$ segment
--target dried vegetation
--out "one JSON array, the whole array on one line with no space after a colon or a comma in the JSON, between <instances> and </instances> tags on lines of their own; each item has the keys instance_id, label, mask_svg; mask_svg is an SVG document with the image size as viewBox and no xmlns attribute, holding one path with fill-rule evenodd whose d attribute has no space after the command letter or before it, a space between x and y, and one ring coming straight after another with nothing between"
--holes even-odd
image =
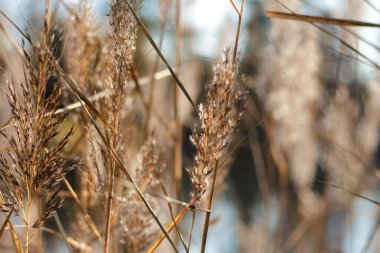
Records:
<instances>
[{"instance_id":1,"label":"dried vegetation","mask_svg":"<svg viewBox=\"0 0 380 253\"><path fill-rule=\"evenodd\" d=\"M156 43L139 14L144 2L139 0L109 0L106 26L97 21L91 1L82 0L75 4L62 0L53 6L46 0L42 28L28 22L27 29L21 29L1 10L0 28L6 42L13 47L9 54L22 60L21 67L13 69L14 64L0 50L0 80L6 88L4 110L11 118L1 127L0 178L0 207L4 222L0 229L0 249L19 253L38 252L58 252L55 241L70 252L201 252L223 250L215 244L220 232L235 234L239 252L327 252L343 248L344 231L350 227L343 217L350 214L357 197L378 204L364 195L363 190L375 192L378 174L376 166L380 120L378 79L373 78L367 84L354 74L359 63L378 71L380 66L353 45L359 41L380 50L348 26L380 26L372 23L297 14L308 8L321 12L310 1L267 1L263 4L229 0L229 6L236 19L233 35L211 73L201 74L204 62L195 59L195 69L184 51L190 32L183 17L188 3L184 1L159 1L158 16L159 39ZM332 15L349 15L364 6L379 12L370 0L360 4L348 1L344 9ZM273 19L268 30L256 14L251 17L244 8L274 10L267 15ZM368 233L368 241L361 247L364 253L372 247L377 227ZM167 38L174 40L176 47L167 55L161 51ZM225 229L216 228L231 217L232 209L240 215ZM252 43L241 42L241 30L252 36ZM22 39L21 45L16 43L11 30L17 31ZM187 83L201 81L197 89ZM266 39L263 47L259 41L258 34ZM230 243L221 240L221 248ZM227 201L229 208L219 208ZM62 7L64 16L57 10Z\"/></svg>"}]
</instances>

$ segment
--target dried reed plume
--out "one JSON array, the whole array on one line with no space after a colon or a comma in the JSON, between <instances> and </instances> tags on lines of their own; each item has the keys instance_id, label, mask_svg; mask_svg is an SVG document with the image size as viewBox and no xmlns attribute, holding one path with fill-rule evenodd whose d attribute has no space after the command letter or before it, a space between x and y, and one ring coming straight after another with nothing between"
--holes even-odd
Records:
<instances>
[{"instance_id":1,"label":"dried reed plume","mask_svg":"<svg viewBox=\"0 0 380 253\"><path fill-rule=\"evenodd\" d=\"M231 139L234 131L243 113L243 107L237 110L236 106L241 102L245 105L245 101L246 91L236 82L237 68L237 63L230 58L228 49L223 56L222 63L215 66L213 79L211 83L206 86L206 105L200 104L198 108L198 115L200 122L200 131L196 126L190 139L196 148L195 162L193 166L188 170L193 187L191 203L194 207L195 211L204 205L205 196L208 196L207 209L210 211L206 213L203 232L202 241L201 252L205 252L208 231L210 220L210 215L218 173L219 161ZM193 225L195 221L196 213L193 211Z\"/></svg>"},{"instance_id":2,"label":"dried reed plume","mask_svg":"<svg viewBox=\"0 0 380 253\"><path fill-rule=\"evenodd\" d=\"M6 187L6 197L15 207L26 225L25 234L25 252L28 252L31 237L29 231L31 224L31 207L34 201L42 201L46 196L52 195L46 205L45 210L39 216L32 226L36 229L62 205L62 199L56 186L62 181L65 175L77 165L77 161L68 160L63 157L64 150L74 129L71 129L61 137L59 128L66 117L65 113L54 117L53 113L58 109L62 96L62 80L57 80L50 95L47 91L47 86L52 80L54 67L52 54L56 49L53 36L48 36L49 30L48 16L45 20L45 29L38 44L31 45L36 56L37 66L34 66L28 53L24 50L24 80L21 84L21 95L16 89L16 85L13 81L8 83L8 100L10 105L13 125L16 133L2 133L10 144L6 155L0 154L0 179Z\"/></svg>"},{"instance_id":3,"label":"dried reed plume","mask_svg":"<svg viewBox=\"0 0 380 253\"><path fill-rule=\"evenodd\" d=\"M224 54L222 63L214 66L214 76L212 82L206 86L206 93L205 104L200 104L199 109L200 129L194 126L194 131L191 137L191 141L196 148L195 164L188 170L193 186L193 190L191 194L194 206L197 208L202 207L206 193L210 188L209 183L218 165L218 162L226 147L230 142L234 131L242 115L242 110L236 109L236 107L244 98L245 92L236 80L237 70L236 64L232 64L228 51Z\"/></svg>"},{"instance_id":4,"label":"dried reed plume","mask_svg":"<svg viewBox=\"0 0 380 253\"><path fill-rule=\"evenodd\" d=\"M128 70L133 62L133 54L136 49L137 30L138 26L136 21L132 14L129 10L127 3L125 1L117 0L111 1L110 12L111 38L113 43L113 51L115 62L120 68L120 65ZM130 3L134 9L138 9L138 5L139 1L133 0Z\"/></svg>"}]
</instances>

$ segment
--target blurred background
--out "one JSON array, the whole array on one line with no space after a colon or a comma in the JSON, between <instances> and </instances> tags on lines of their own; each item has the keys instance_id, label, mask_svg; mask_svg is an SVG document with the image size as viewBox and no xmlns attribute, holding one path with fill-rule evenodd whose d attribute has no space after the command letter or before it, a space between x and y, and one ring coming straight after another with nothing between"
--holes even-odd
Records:
<instances>
[{"instance_id":1,"label":"blurred background","mask_svg":"<svg viewBox=\"0 0 380 253\"><path fill-rule=\"evenodd\" d=\"M246 0L239 44L239 81L249 89L247 106L234 139L225 158L225 186L213 206L212 221L206 252L380 252L379 235L380 207L363 197L379 202L380 156L379 141L380 107L380 34L378 28L345 27L267 18L266 11L294 12L300 14L356 20L380 24L380 3L375 0L310 0L264 1ZM212 66L220 61L224 49L233 48L238 21L237 15L229 0L183 0L181 21L183 26L180 77L196 103L203 102L205 85L212 79ZM172 66L176 66L176 22L174 1L144 0L139 12L154 41L162 43L162 52ZM11 116L5 95L5 80L22 81L22 61L15 51L11 39L21 46L21 35L1 16L0 47L0 124L4 125ZM0 9L22 28L32 26L38 31L42 29L45 1L25 0L0 0ZM186 169L193 164L194 148L188 140L197 117L187 100L181 94L179 106L182 128L183 178L182 201L188 201L191 186ZM143 34L139 31L135 64L141 77L150 76L157 55ZM155 97L156 108L166 118L171 119L173 110L168 101L172 96L173 80L168 76L158 81ZM89 1L97 36L106 37L109 33L108 4L105 0ZM57 27L65 33L68 29L64 24L71 14L66 7L81 2L72 0L51 1L57 9ZM133 143L140 144L144 121L141 101L136 105L133 130L137 133ZM174 145L166 126L159 120L154 120L152 128L169 149ZM47 252L67 252L61 239L51 237L46 246ZM202 224L196 224L194 241L191 252L200 252ZM191 214L180 225L185 228L191 226ZM62 45L63 65L70 55L65 55L65 46ZM70 210L62 210L62 216L71 219ZM164 70L165 66L160 61L158 70ZM172 161L170 157L165 160L169 168ZM235 0L236 7L240 8L241 0ZM169 252L163 244L161 252Z\"/></svg>"}]
</instances>

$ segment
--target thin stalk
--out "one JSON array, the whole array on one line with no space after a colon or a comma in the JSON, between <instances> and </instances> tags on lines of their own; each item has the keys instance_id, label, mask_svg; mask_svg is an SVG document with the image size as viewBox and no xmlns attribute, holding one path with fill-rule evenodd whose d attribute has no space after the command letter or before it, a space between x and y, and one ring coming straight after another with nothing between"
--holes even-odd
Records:
<instances>
[{"instance_id":1,"label":"thin stalk","mask_svg":"<svg viewBox=\"0 0 380 253\"><path fill-rule=\"evenodd\" d=\"M63 239L64 240L67 247L69 251L69 252L73 253L74 252L71 246L69 240L68 242L68 237L63 226L58 214L56 210L54 214L54 219L59 230Z\"/></svg>"},{"instance_id":2,"label":"thin stalk","mask_svg":"<svg viewBox=\"0 0 380 253\"><path fill-rule=\"evenodd\" d=\"M146 114L148 114L150 109L149 108L149 102L146 101L144 95L142 91L140 82L140 78L138 78L138 74L136 70L132 65L131 67L131 76L135 84L135 90L136 90L138 95L139 95L144 107ZM168 125L166 121L162 115L157 110L153 110L156 114L158 119L160 119L163 124L167 127L168 127Z\"/></svg>"},{"instance_id":3,"label":"thin stalk","mask_svg":"<svg viewBox=\"0 0 380 253\"><path fill-rule=\"evenodd\" d=\"M6 38L7 36L7 40L8 39L12 46L20 56L23 56L23 52L21 48L19 47L17 43L12 36L4 26L0 23L0 29L4 34Z\"/></svg>"},{"instance_id":4,"label":"thin stalk","mask_svg":"<svg viewBox=\"0 0 380 253\"><path fill-rule=\"evenodd\" d=\"M173 212L172 203L171 201L167 201L167 203L169 210L172 221L173 223L174 221L175 229L186 252L188 253L189 251L188 247L187 247L185 242L176 222L175 221L174 215ZM161 188L164 194L165 199L171 197L168 197L168 193L162 181L163 180L159 180Z\"/></svg>"},{"instance_id":5,"label":"thin stalk","mask_svg":"<svg viewBox=\"0 0 380 253\"><path fill-rule=\"evenodd\" d=\"M29 251L29 231L30 217L31 201L30 188L28 183L27 188L27 206L26 221L25 236L26 240L25 245L25 253L28 253Z\"/></svg>"},{"instance_id":6,"label":"thin stalk","mask_svg":"<svg viewBox=\"0 0 380 253\"><path fill-rule=\"evenodd\" d=\"M371 47L379 52L380 52L380 47L374 43L370 41L364 37L356 33L345 27L341 27L341 29L347 32L355 37L364 43Z\"/></svg>"},{"instance_id":7,"label":"thin stalk","mask_svg":"<svg viewBox=\"0 0 380 253\"><path fill-rule=\"evenodd\" d=\"M179 115L180 108L179 99L179 93L180 91L178 86L174 85L173 88L173 94L174 98L173 102L174 106L174 118L176 129L175 139L174 162L174 173L176 197L177 199L181 199L182 165L182 127ZM183 30L181 16L181 0L176 0L176 39L177 43L176 54L176 68L179 76L181 72L182 58L182 38Z\"/></svg>"},{"instance_id":8,"label":"thin stalk","mask_svg":"<svg viewBox=\"0 0 380 253\"><path fill-rule=\"evenodd\" d=\"M238 14L239 14L239 10L238 10L236 5L233 0L230 0L230 2L232 5L234 9L237 13Z\"/></svg>"},{"instance_id":9,"label":"thin stalk","mask_svg":"<svg viewBox=\"0 0 380 253\"><path fill-rule=\"evenodd\" d=\"M83 214L85 219L89 226L101 243L105 243L104 242L99 231L89 215L83 207L77 195L65 177L63 180L63 181L66 187L73 198L79 207L80 210Z\"/></svg>"},{"instance_id":10,"label":"thin stalk","mask_svg":"<svg viewBox=\"0 0 380 253\"><path fill-rule=\"evenodd\" d=\"M190 250L192 239L193 232L196 219L196 211L194 210L192 210L192 222L190 232L188 244L188 248L189 252Z\"/></svg>"},{"instance_id":11,"label":"thin stalk","mask_svg":"<svg viewBox=\"0 0 380 253\"><path fill-rule=\"evenodd\" d=\"M231 2L233 5L238 14L238 23L236 35L234 48L233 57L233 64L235 64L236 63L238 47L240 36L241 27L243 14L244 10L244 5L245 1L243 0L242 1L241 7L240 11L237 11L236 5L234 4L232 0L231 1Z\"/></svg>"},{"instance_id":12,"label":"thin stalk","mask_svg":"<svg viewBox=\"0 0 380 253\"><path fill-rule=\"evenodd\" d=\"M218 162L217 160L215 167L212 180L212 186L208 204L207 209L210 210L210 212L207 212L205 216L205 220L203 232L201 249L201 253L204 253L205 251L207 239L208 232L210 219L211 213L211 208L212 206L215 188L216 183L216 179L218 170Z\"/></svg>"},{"instance_id":13,"label":"thin stalk","mask_svg":"<svg viewBox=\"0 0 380 253\"><path fill-rule=\"evenodd\" d=\"M369 0L362 0L366 3L374 10L379 14L380 14L380 10L377 6L376 8L376 5Z\"/></svg>"},{"instance_id":14,"label":"thin stalk","mask_svg":"<svg viewBox=\"0 0 380 253\"><path fill-rule=\"evenodd\" d=\"M179 224L178 223L184 216L190 208L189 208L185 207L187 208L182 209L180 213L175 217L174 221L171 222L167 227L165 231L167 233L171 232L171 231L175 226L175 224ZM165 238L165 233L162 233L158 239L154 242L146 252L147 253L153 253L158 247Z\"/></svg>"},{"instance_id":15,"label":"thin stalk","mask_svg":"<svg viewBox=\"0 0 380 253\"><path fill-rule=\"evenodd\" d=\"M108 174L109 182L109 187L107 205L106 231L105 236L104 253L108 253L109 249L108 250L110 231L111 233L111 224L112 214L111 216L112 208L113 197L115 170L116 163L115 165L115 163L112 159L109 163L108 169L109 175ZM123 62L121 59L119 63L118 62L119 67L118 76L118 86L122 85L121 84L121 78L122 74ZM119 119L120 111L116 111L118 112L115 112L115 118L113 128L118 132ZM118 135L113 133L112 138L112 142L110 142L110 145L114 145L113 144L118 142ZM120 105L120 97L117 97L117 99L116 103ZM108 149L109 157L113 157L112 156L109 150ZM135 86L139 87L137 81ZM109 137L108 139L108 143L109 141ZM134 72L134 70L131 71Z\"/></svg>"},{"instance_id":16,"label":"thin stalk","mask_svg":"<svg viewBox=\"0 0 380 253\"><path fill-rule=\"evenodd\" d=\"M331 187L341 190L350 194L358 198L360 198L369 202L376 205L376 206L380 206L380 202L376 200L372 199L361 194L345 188L340 186L336 184L331 183L321 180L315 180L317 181Z\"/></svg>"},{"instance_id":17,"label":"thin stalk","mask_svg":"<svg viewBox=\"0 0 380 253\"><path fill-rule=\"evenodd\" d=\"M169 203L183 207L190 208L188 209L193 209L193 206L186 202L180 201L172 198L166 195L162 194L160 194L149 192L149 195L160 198L164 200ZM208 209L201 208L197 208L197 211L210 212Z\"/></svg>"},{"instance_id":18,"label":"thin stalk","mask_svg":"<svg viewBox=\"0 0 380 253\"><path fill-rule=\"evenodd\" d=\"M166 59L163 55L161 51L156 44L153 39L150 35L145 26L134 10L133 8L128 1L124 2L126 3L128 7L135 19L139 25L139 26L146 37L155 50L162 60L170 72L172 76L175 80L177 84L180 88L188 100L196 111L197 112L198 112L198 108L197 107L188 93L182 82L180 80Z\"/></svg>"},{"instance_id":19,"label":"thin stalk","mask_svg":"<svg viewBox=\"0 0 380 253\"><path fill-rule=\"evenodd\" d=\"M46 96L46 87L47 83L40 83L44 81L47 82L47 80L44 80L43 76L45 73L43 70L46 64L38 64L38 83L35 105L36 109L35 110L36 115L37 115L35 123L35 132L39 132L38 131L41 125L41 116L43 116L43 108L42 102ZM51 16L50 9L50 0L46 0L45 3L44 29L41 40L41 45L48 45L48 34L50 30L51 21L50 14ZM31 189L31 185L29 185L28 194L28 211L27 231L29 230L31 199L30 191ZM36 244L39 248L42 248L42 231L37 229ZM40 217L42 213L42 198L38 198L36 201L37 209L37 216ZM29 232L26 237L26 241L27 245L26 252L27 253L29 248ZM31 179L34 179L35 175L31 174ZM36 167L35 169L36 173L38 173Z\"/></svg>"},{"instance_id":20,"label":"thin stalk","mask_svg":"<svg viewBox=\"0 0 380 253\"><path fill-rule=\"evenodd\" d=\"M376 224L375 224L371 230L371 231L367 239L365 244L364 245L362 250L361 253L364 253L369 252L369 249L373 241L378 230L380 226L380 212L378 211Z\"/></svg>"},{"instance_id":21,"label":"thin stalk","mask_svg":"<svg viewBox=\"0 0 380 253\"><path fill-rule=\"evenodd\" d=\"M112 162L112 165L110 169L109 178L109 189L108 193L107 210L106 226L106 230L104 244L104 253L108 253L109 249L108 250L110 232L111 230L111 217L113 197L114 191L113 192L114 180L114 175L115 177L114 168L114 162Z\"/></svg>"}]
</instances>

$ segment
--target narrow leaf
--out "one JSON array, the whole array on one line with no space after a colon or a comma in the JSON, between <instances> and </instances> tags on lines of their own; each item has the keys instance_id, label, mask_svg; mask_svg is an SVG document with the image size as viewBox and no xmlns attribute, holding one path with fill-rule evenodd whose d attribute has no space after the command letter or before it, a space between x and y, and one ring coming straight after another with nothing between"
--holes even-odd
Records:
<instances>
[{"instance_id":1,"label":"narrow leaf","mask_svg":"<svg viewBox=\"0 0 380 253\"><path fill-rule=\"evenodd\" d=\"M297 21L310 22L324 24L342 26L350 26L371 27L380 28L380 24L374 23L365 22L354 20L344 19L340 19L324 17L316 16L302 15L291 13L278 12L272 11L268 11L266 15L270 18L275 18L293 20Z\"/></svg>"},{"instance_id":2,"label":"narrow leaf","mask_svg":"<svg viewBox=\"0 0 380 253\"><path fill-rule=\"evenodd\" d=\"M15 247L17 253L23 253L23 249L21 244L18 238L18 236L12 224L10 223L9 222L11 236L12 238L13 243Z\"/></svg>"},{"instance_id":3,"label":"narrow leaf","mask_svg":"<svg viewBox=\"0 0 380 253\"><path fill-rule=\"evenodd\" d=\"M5 230L6 226L8 223L13 212L13 208L9 213L0 230L0 238L1 238Z\"/></svg>"}]
</instances>

